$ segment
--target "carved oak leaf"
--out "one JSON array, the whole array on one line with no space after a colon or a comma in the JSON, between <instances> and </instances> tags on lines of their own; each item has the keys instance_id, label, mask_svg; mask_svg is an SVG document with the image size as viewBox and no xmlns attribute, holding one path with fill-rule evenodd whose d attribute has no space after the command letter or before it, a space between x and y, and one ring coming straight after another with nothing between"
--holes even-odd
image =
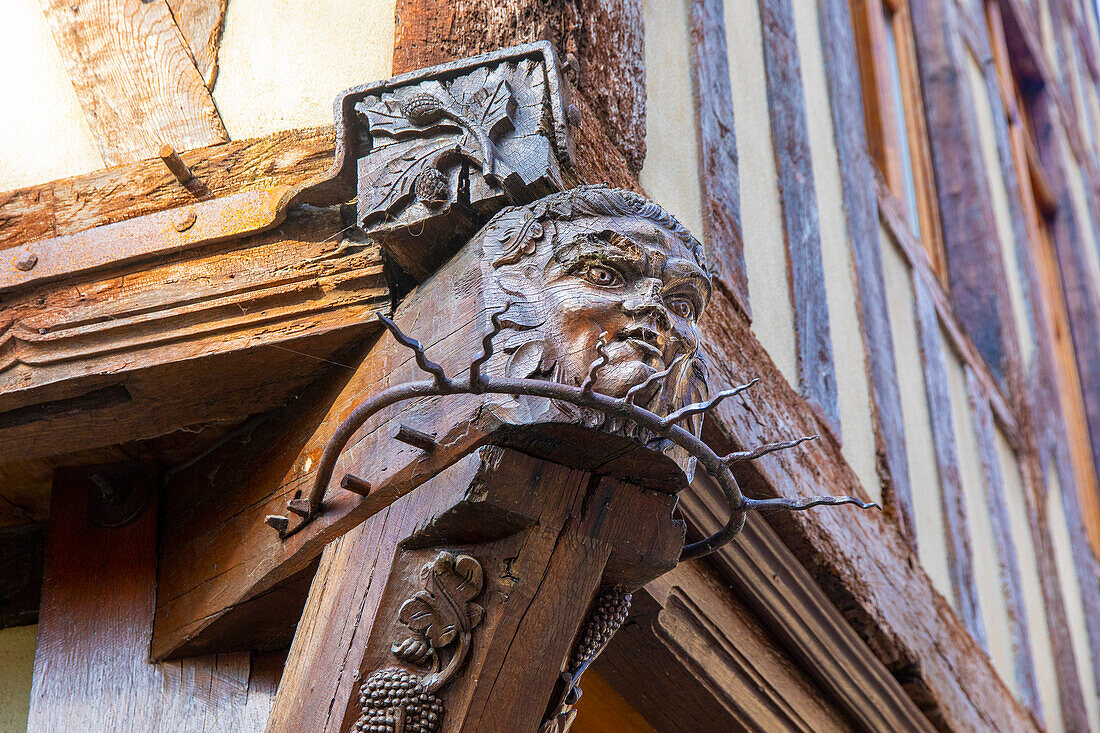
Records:
<instances>
[{"instance_id":1,"label":"carved oak leaf","mask_svg":"<svg viewBox=\"0 0 1100 733\"><path fill-rule=\"evenodd\" d=\"M461 157L480 168L483 176L490 185L498 185L502 177L496 170L499 156L493 139L512 127L515 100L503 67L499 67L491 73L484 67L446 87L437 82L425 83L399 97L391 92L356 103L355 109L366 121L375 144L366 159L370 169L370 197L365 207L368 215L395 214L413 194L417 176L432 167L442 171Z\"/></svg>"},{"instance_id":2,"label":"carved oak leaf","mask_svg":"<svg viewBox=\"0 0 1100 733\"><path fill-rule=\"evenodd\" d=\"M368 206L371 212L393 212L402 206L414 193L414 185L418 174L430 168L439 168L448 156L457 153L457 147L452 137L443 137L411 141L407 143L394 143L372 151L372 160L377 161L375 177L371 180L370 195Z\"/></svg>"},{"instance_id":3,"label":"carved oak leaf","mask_svg":"<svg viewBox=\"0 0 1100 733\"><path fill-rule=\"evenodd\" d=\"M483 585L483 573L480 564L471 556L461 555L457 559L449 553L441 552L434 561L425 565L421 572L428 590L419 591L402 605L398 614L399 620L413 630L423 634L428 638L433 648L442 648L453 642L460 632L467 633L480 623L484 612L481 606L470 601L480 593Z\"/></svg>"}]
</instances>

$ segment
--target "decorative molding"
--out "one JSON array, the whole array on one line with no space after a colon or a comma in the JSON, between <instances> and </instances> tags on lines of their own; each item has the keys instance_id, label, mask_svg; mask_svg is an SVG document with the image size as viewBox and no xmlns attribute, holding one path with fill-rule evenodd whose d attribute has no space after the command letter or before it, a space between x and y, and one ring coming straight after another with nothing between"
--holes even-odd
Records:
<instances>
[{"instance_id":1,"label":"decorative molding","mask_svg":"<svg viewBox=\"0 0 1100 733\"><path fill-rule=\"evenodd\" d=\"M409 628L410 635L391 646L392 653L400 659L418 667L431 666L427 674L414 673L401 668L385 668L372 673L360 688L361 715L354 730L372 733L432 733L439 730L445 710L438 693L461 671L469 654L473 631L482 620L484 609L472 601L482 592L484 577L482 565L473 556L442 551L421 568L420 578L424 588L403 603L398 613L398 620ZM446 666L442 666L442 656L449 649L450 658Z\"/></svg>"}]
</instances>

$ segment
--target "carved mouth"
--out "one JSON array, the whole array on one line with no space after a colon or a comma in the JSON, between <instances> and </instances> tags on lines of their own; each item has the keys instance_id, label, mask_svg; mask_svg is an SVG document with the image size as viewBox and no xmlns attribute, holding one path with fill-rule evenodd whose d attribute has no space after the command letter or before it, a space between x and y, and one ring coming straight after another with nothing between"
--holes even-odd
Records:
<instances>
[{"instance_id":1,"label":"carved mouth","mask_svg":"<svg viewBox=\"0 0 1100 733\"><path fill-rule=\"evenodd\" d=\"M622 330L619 334L619 340L629 342L641 351L660 360L664 355L665 338L655 329L642 325L635 325Z\"/></svg>"}]
</instances>

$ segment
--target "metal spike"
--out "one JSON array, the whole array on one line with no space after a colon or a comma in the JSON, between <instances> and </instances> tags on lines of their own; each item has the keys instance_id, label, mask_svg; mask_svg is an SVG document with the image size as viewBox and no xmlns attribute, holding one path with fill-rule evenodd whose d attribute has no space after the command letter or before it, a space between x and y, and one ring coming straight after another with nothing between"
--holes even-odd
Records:
<instances>
[{"instance_id":1,"label":"metal spike","mask_svg":"<svg viewBox=\"0 0 1100 733\"><path fill-rule=\"evenodd\" d=\"M403 424L401 424L394 435L395 439L428 452L435 449L437 442L433 436L429 434L415 429Z\"/></svg>"},{"instance_id":2,"label":"metal spike","mask_svg":"<svg viewBox=\"0 0 1100 733\"><path fill-rule=\"evenodd\" d=\"M492 329L482 338L482 353L472 361L470 369L470 388L476 392L482 390L485 380L481 368L493 354L493 338L500 333L503 327L499 318L504 315L511 307L514 302L510 301L503 309L492 314L491 319Z\"/></svg>"},{"instance_id":3,"label":"metal spike","mask_svg":"<svg viewBox=\"0 0 1100 733\"><path fill-rule=\"evenodd\" d=\"M305 498L297 498L288 501L287 507L289 511L303 518L308 518L312 513L312 506L309 500Z\"/></svg>"},{"instance_id":4,"label":"metal spike","mask_svg":"<svg viewBox=\"0 0 1100 733\"><path fill-rule=\"evenodd\" d=\"M628 404L633 404L638 394L657 381L668 377L686 358L688 354L679 354L665 370L657 372L651 375L644 381L630 388L623 399Z\"/></svg>"},{"instance_id":5,"label":"metal spike","mask_svg":"<svg viewBox=\"0 0 1100 733\"><path fill-rule=\"evenodd\" d=\"M792 440L768 443L759 446L749 451L739 451L724 456L721 460L728 465L740 462L754 460L771 453L794 447L808 441L818 439L818 435L802 437Z\"/></svg>"},{"instance_id":6,"label":"metal spike","mask_svg":"<svg viewBox=\"0 0 1100 733\"><path fill-rule=\"evenodd\" d=\"M344 489L363 496L367 496L370 492L372 488L371 483L352 474L345 474L341 481L340 485Z\"/></svg>"},{"instance_id":7,"label":"metal spike","mask_svg":"<svg viewBox=\"0 0 1100 733\"><path fill-rule=\"evenodd\" d=\"M708 401L690 404L668 415L662 420L662 424L667 426L685 418L711 409L727 398L737 395L747 390L759 381L759 377L745 384L728 390L724 390Z\"/></svg>"},{"instance_id":8,"label":"metal spike","mask_svg":"<svg viewBox=\"0 0 1100 733\"><path fill-rule=\"evenodd\" d=\"M581 387L583 393L591 392L595 381L598 376L600 370L608 363L609 359L606 349L608 333L604 330L599 337L596 346L597 357L591 364L589 368L588 374Z\"/></svg>"},{"instance_id":9,"label":"metal spike","mask_svg":"<svg viewBox=\"0 0 1100 733\"><path fill-rule=\"evenodd\" d=\"M285 532L289 525L289 521L288 517L280 515L267 515L264 520L264 523L276 530L281 535Z\"/></svg>"}]
</instances>

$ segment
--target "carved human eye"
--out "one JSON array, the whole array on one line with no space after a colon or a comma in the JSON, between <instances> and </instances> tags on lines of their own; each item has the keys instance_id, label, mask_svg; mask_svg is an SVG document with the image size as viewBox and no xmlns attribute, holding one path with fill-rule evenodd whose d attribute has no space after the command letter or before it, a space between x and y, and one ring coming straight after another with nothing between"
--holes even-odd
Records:
<instances>
[{"instance_id":1,"label":"carved human eye","mask_svg":"<svg viewBox=\"0 0 1100 733\"><path fill-rule=\"evenodd\" d=\"M688 319L694 319L695 315L695 306L690 299L683 297L671 297L666 300L666 304L669 310L681 318Z\"/></svg>"},{"instance_id":2,"label":"carved human eye","mask_svg":"<svg viewBox=\"0 0 1100 733\"><path fill-rule=\"evenodd\" d=\"M614 287L622 284L623 280L622 276L612 268L598 265L590 265L585 267L581 274L584 279L595 285L603 287Z\"/></svg>"}]
</instances>

